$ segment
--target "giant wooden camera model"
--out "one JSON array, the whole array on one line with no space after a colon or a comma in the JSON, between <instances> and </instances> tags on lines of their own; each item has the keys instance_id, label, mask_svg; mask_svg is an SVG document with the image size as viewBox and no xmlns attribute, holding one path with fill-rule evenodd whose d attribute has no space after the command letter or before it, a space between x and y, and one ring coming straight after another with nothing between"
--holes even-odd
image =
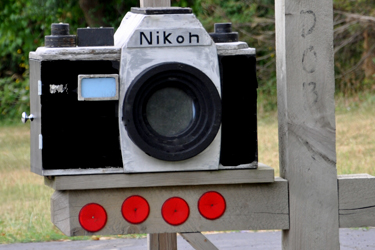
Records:
<instances>
[{"instance_id":1,"label":"giant wooden camera model","mask_svg":"<svg viewBox=\"0 0 375 250\"><path fill-rule=\"evenodd\" d=\"M285 229L289 227L287 185L286 180L275 180L273 169L258 163L257 150L257 118L256 113L257 87L255 49L238 40L238 34L232 31L230 23L215 24L215 33L208 34L189 8L173 8L134 8L127 14L114 35L114 28L85 28L77 30L77 36L69 34L69 24L52 24L52 34L45 37L45 45L30 53L30 77L31 115L22 114L23 121L31 120L31 171L44 177L45 184L56 190L51 198L51 221L66 235L114 234L195 232L216 230Z\"/></svg>"},{"instance_id":2,"label":"giant wooden camera model","mask_svg":"<svg viewBox=\"0 0 375 250\"><path fill-rule=\"evenodd\" d=\"M46 47L41 47L30 53L30 77L31 115L23 114L23 120L31 119L31 170L35 173L46 176L94 174L213 170L237 168L257 168L257 131L256 110L257 88L255 50L243 42L238 42L238 34L231 31L231 24L215 24L215 32L209 35L189 8L134 8L126 15L113 37L113 28L90 28L78 29L77 36L69 35L69 24L52 24L52 36L46 36Z\"/></svg>"}]
</instances>

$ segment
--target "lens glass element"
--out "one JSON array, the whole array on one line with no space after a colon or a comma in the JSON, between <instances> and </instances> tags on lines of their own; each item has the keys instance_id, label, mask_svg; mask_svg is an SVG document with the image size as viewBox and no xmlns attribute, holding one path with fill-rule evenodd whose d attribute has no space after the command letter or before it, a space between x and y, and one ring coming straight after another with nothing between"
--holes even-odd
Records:
<instances>
[{"instance_id":1,"label":"lens glass element","mask_svg":"<svg viewBox=\"0 0 375 250\"><path fill-rule=\"evenodd\" d=\"M158 90L153 93L146 104L146 114L147 120L151 127L160 135L169 137L178 135L187 130L195 117L195 107L192 98L184 91L178 88L171 87L167 87Z\"/></svg>"}]
</instances>

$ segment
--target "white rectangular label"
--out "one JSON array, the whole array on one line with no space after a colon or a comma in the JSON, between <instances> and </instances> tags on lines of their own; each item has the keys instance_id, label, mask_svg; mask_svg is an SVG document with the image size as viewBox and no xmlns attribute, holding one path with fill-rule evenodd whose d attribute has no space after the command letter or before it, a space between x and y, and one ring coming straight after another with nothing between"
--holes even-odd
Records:
<instances>
[{"instance_id":1,"label":"white rectangular label","mask_svg":"<svg viewBox=\"0 0 375 250\"><path fill-rule=\"evenodd\" d=\"M212 40L205 30L196 28L189 29L157 29L159 30L151 29L144 29L136 30L130 39L128 43L128 47L154 47L177 46L192 46L211 45Z\"/></svg>"},{"instance_id":2,"label":"white rectangular label","mask_svg":"<svg viewBox=\"0 0 375 250\"><path fill-rule=\"evenodd\" d=\"M38 80L38 95L42 95L42 84L41 80Z\"/></svg>"}]
</instances>

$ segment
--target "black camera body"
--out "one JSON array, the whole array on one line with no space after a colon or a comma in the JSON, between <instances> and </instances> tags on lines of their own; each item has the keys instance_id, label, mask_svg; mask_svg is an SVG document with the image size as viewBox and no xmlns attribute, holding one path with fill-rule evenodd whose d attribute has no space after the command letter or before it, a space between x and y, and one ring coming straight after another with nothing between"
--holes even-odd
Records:
<instances>
[{"instance_id":1,"label":"black camera body","mask_svg":"<svg viewBox=\"0 0 375 250\"><path fill-rule=\"evenodd\" d=\"M24 115L24 119L31 118L31 171L44 176L88 174L157 172L257 168L257 122L256 111L257 89L255 49L249 48L245 42L238 42L238 34L231 31L230 24L217 24L214 34L208 34L189 8L173 8L133 8L124 18L113 39L113 28L79 29L76 37L70 35L66 24L53 24L52 35L46 38L46 47L41 47L30 53L30 78L31 116Z\"/></svg>"}]
</instances>

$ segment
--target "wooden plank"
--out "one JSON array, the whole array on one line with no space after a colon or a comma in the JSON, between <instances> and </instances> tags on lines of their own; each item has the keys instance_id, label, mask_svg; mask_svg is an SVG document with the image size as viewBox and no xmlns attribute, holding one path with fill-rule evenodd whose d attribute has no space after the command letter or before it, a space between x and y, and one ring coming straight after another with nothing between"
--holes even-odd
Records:
<instances>
[{"instance_id":1,"label":"wooden plank","mask_svg":"<svg viewBox=\"0 0 375 250\"><path fill-rule=\"evenodd\" d=\"M362 174L360 175L344 175L338 177L339 197L339 216L340 228L353 227L360 227L375 226L375 177L367 174Z\"/></svg>"},{"instance_id":2,"label":"wooden plank","mask_svg":"<svg viewBox=\"0 0 375 250\"><path fill-rule=\"evenodd\" d=\"M170 7L171 5L170 0L140 0L140 7Z\"/></svg>"},{"instance_id":3,"label":"wooden plank","mask_svg":"<svg viewBox=\"0 0 375 250\"><path fill-rule=\"evenodd\" d=\"M69 230L70 230L69 206L68 201L68 196L66 195L62 192L54 192L51 198L51 221L63 232ZM58 211L57 213L54 211Z\"/></svg>"},{"instance_id":4,"label":"wooden plank","mask_svg":"<svg viewBox=\"0 0 375 250\"><path fill-rule=\"evenodd\" d=\"M83 190L67 191L57 191L65 201L65 207L51 211L55 218L59 217L59 221L52 221L67 235L94 235L83 230L78 220L78 214L82 207L89 203L98 203L104 207L108 215L107 224L101 231L94 233L104 235L109 234L152 233L168 233L209 231L240 230L289 229L288 202L288 182L280 178L276 178L275 182L271 183L257 184L213 185L135 188ZM148 201L150 208L150 213L147 219L139 224L131 224L124 219L121 213L121 208L125 199L133 195L140 195ZM173 226L165 222L161 214L161 208L164 202L171 197L181 197L189 204L189 216L185 223L178 226ZM226 201L226 208L224 214L216 220L209 220L203 217L198 210L197 204L200 197L208 191L215 191L220 193ZM67 209L69 213L61 213ZM70 225L66 225L68 219Z\"/></svg>"},{"instance_id":5,"label":"wooden plank","mask_svg":"<svg viewBox=\"0 0 375 250\"><path fill-rule=\"evenodd\" d=\"M203 234L199 233L180 233L180 234L194 249L199 250L218 250L218 248L211 243Z\"/></svg>"},{"instance_id":6,"label":"wooden plank","mask_svg":"<svg viewBox=\"0 0 375 250\"><path fill-rule=\"evenodd\" d=\"M38 83L41 79L41 62L36 60L31 60L31 58L29 62L30 64L30 114L33 114L35 118L30 124L30 164L31 172L41 175L42 173L42 150L39 149L39 135L41 135L41 102L40 97L38 94L39 90Z\"/></svg>"},{"instance_id":7,"label":"wooden plank","mask_svg":"<svg viewBox=\"0 0 375 250\"><path fill-rule=\"evenodd\" d=\"M290 230L283 232L283 249L339 249L338 203L335 140L334 91L333 36L333 21L332 0L281 0L275 2L276 28L276 46L279 130L280 170L281 176L289 181L290 213Z\"/></svg>"},{"instance_id":8,"label":"wooden plank","mask_svg":"<svg viewBox=\"0 0 375 250\"><path fill-rule=\"evenodd\" d=\"M148 234L147 239L148 245L148 249L151 250L177 250L177 237L176 233L163 233L159 234L157 233L155 234Z\"/></svg>"},{"instance_id":9,"label":"wooden plank","mask_svg":"<svg viewBox=\"0 0 375 250\"><path fill-rule=\"evenodd\" d=\"M54 60L68 60L72 61L79 60L113 60L120 61L121 55L121 48L106 46L100 47L80 47L58 48L40 47L34 52L30 52L29 55L30 59L41 60L45 61Z\"/></svg>"},{"instance_id":10,"label":"wooden plank","mask_svg":"<svg viewBox=\"0 0 375 250\"><path fill-rule=\"evenodd\" d=\"M265 183L269 183L274 181L274 169L270 167L260 163L257 169L225 170L205 171L154 173L122 174L90 175L64 176L56 176L52 178L45 178L45 184L50 187L56 190L74 190L97 189L120 188L143 187L166 186L202 185L225 184Z\"/></svg>"}]
</instances>

